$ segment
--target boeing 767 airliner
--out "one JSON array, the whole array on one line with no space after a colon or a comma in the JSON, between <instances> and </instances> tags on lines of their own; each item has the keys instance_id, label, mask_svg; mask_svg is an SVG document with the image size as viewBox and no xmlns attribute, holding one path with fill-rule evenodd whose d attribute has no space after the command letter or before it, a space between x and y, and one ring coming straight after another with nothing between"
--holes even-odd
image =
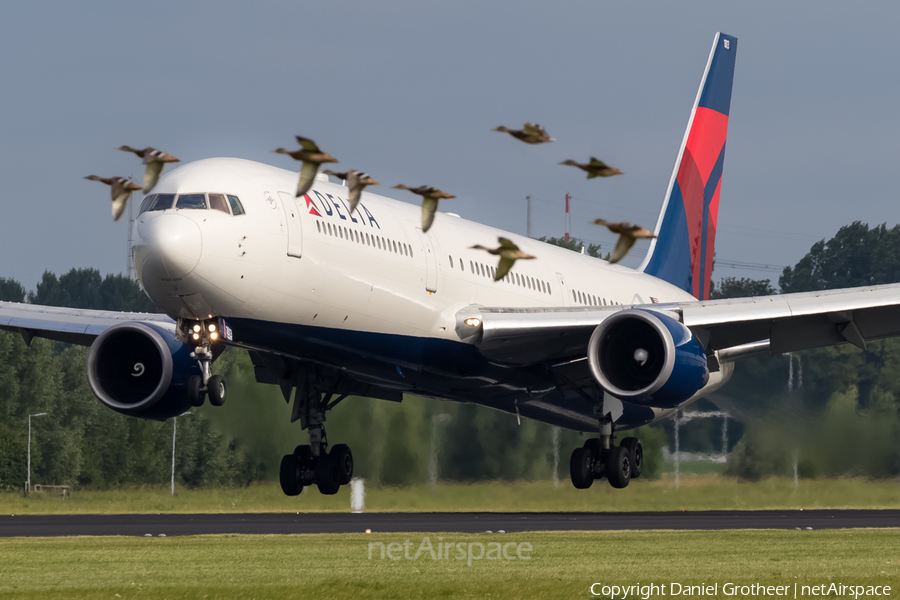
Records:
<instances>
[{"instance_id":1,"label":"boeing 767 airliner","mask_svg":"<svg viewBox=\"0 0 900 600\"><path fill-rule=\"evenodd\" d=\"M440 212L430 230L423 233L417 206L364 192L356 211L349 211L348 189L320 175L306 195L295 198L297 173L246 160L218 157L186 164L163 177L142 203L134 227L134 263L144 290L165 315L132 314L0 303L0 328L21 333L27 342L35 336L90 346L86 370L91 388L102 403L121 414L162 421L208 399L215 405L224 402L225 381L210 374L210 364L228 345L249 350L259 383L279 385L310 440L282 459L280 475L283 492L293 496L314 483L322 493L333 494L353 476L353 457L346 444L329 444L323 424L326 413L348 395L399 401L405 394L474 403L570 429L597 434L571 454L572 484L582 489L603 476L619 489L641 474L641 443L631 436L616 443L616 434L661 419L729 381L735 360L764 353L779 353L848 342L863 348L868 340L900 335L900 285L729 300L708 301L737 42L732 36L716 34L646 259L636 271ZM538 260L518 261L508 275L496 283L486 255L471 246L492 243L501 235Z\"/></svg>"}]
</instances>

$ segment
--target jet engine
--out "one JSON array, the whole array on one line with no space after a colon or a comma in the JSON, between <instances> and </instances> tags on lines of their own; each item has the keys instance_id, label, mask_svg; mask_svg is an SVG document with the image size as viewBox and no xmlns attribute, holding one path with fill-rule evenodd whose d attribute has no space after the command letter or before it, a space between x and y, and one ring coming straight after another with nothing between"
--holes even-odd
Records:
<instances>
[{"instance_id":1,"label":"jet engine","mask_svg":"<svg viewBox=\"0 0 900 600\"><path fill-rule=\"evenodd\" d=\"M190 357L191 349L176 338L175 333L157 325L131 322L113 326L97 337L90 348L87 361L87 374L90 387L99 400L108 407L125 415L156 420L163 420L180 414L192 407L188 391L188 378L201 373L197 361Z\"/></svg>"},{"instance_id":2,"label":"jet engine","mask_svg":"<svg viewBox=\"0 0 900 600\"><path fill-rule=\"evenodd\" d=\"M638 309L628 309L614 314L599 324L591 336L588 348L588 360L592 374L601 387L612 396L634 403L663 408L673 407L688 399L705 386L709 378L705 351L689 329L677 320L660 312Z\"/></svg>"}]
</instances>

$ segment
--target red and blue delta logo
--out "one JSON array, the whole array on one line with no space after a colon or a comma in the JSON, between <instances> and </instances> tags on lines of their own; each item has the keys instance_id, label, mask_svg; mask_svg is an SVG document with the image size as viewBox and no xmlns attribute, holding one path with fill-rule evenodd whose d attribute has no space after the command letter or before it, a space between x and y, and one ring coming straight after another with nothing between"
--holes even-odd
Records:
<instances>
[{"instance_id":1,"label":"red and blue delta logo","mask_svg":"<svg viewBox=\"0 0 900 600\"><path fill-rule=\"evenodd\" d=\"M321 218L334 218L381 229L376 219L366 206L361 201L357 206L357 210L352 214L343 198L329 194L323 194L313 189L310 193L304 194L303 198L309 215Z\"/></svg>"}]
</instances>

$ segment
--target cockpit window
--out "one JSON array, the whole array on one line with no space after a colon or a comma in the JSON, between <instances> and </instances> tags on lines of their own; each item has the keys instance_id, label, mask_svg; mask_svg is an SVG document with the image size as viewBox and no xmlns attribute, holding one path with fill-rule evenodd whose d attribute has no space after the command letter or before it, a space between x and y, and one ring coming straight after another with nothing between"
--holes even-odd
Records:
<instances>
[{"instance_id":1,"label":"cockpit window","mask_svg":"<svg viewBox=\"0 0 900 600\"><path fill-rule=\"evenodd\" d=\"M228 195L228 199L232 209L232 213L236 216L245 214L243 207L238 197L233 195Z\"/></svg>"},{"instance_id":2,"label":"cockpit window","mask_svg":"<svg viewBox=\"0 0 900 600\"><path fill-rule=\"evenodd\" d=\"M180 194L177 201L176 208L181 209L208 209L205 194Z\"/></svg>"},{"instance_id":3,"label":"cockpit window","mask_svg":"<svg viewBox=\"0 0 900 600\"><path fill-rule=\"evenodd\" d=\"M216 194L210 193L208 195L209 205L211 209L216 210L229 214L230 212L224 196L223 194Z\"/></svg>"},{"instance_id":4,"label":"cockpit window","mask_svg":"<svg viewBox=\"0 0 900 600\"><path fill-rule=\"evenodd\" d=\"M157 197L156 193L145 197L141 203L138 214L139 215L147 211L149 207Z\"/></svg>"},{"instance_id":5,"label":"cockpit window","mask_svg":"<svg viewBox=\"0 0 900 600\"><path fill-rule=\"evenodd\" d=\"M147 206L145 211L142 203L141 212L166 210L172 208L175 196L174 194L159 194L157 195L153 195L153 199Z\"/></svg>"}]
</instances>

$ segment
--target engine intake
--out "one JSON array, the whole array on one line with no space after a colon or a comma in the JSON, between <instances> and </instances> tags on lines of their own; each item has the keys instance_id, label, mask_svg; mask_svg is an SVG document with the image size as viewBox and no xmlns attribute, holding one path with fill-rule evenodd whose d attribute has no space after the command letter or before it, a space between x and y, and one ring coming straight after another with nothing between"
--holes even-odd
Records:
<instances>
[{"instance_id":1,"label":"engine intake","mask_svg":"<svg viewBox=\"0 0 900 600\"><path fill-rule=\"evenodd\" d=\"M190 358L190 349L176 338L175 333L162 328L142 323L124 323L111 327L98 337L91 346L87 361L87 374L90 387L99 400L106 406L123 414L161 421L182 413L191 406L187 391L187 378L201 372L195 361Z\"/></svg>"},{"instance_id":2,"label":"engine intake","mask_svg":"<svg viewBox=\"0 0 900 600\"><path fill-rule=\"evenodd\" d=\"M678 405L692 396L706 384L709 376L704 349L688 328L675 319L659 312L637 309L628 309L617 313L604 320L593 332L588 347L588 361L593 376L605 391L620 399L658 407L670 407Z\"/></svg>"}]
</instances>

